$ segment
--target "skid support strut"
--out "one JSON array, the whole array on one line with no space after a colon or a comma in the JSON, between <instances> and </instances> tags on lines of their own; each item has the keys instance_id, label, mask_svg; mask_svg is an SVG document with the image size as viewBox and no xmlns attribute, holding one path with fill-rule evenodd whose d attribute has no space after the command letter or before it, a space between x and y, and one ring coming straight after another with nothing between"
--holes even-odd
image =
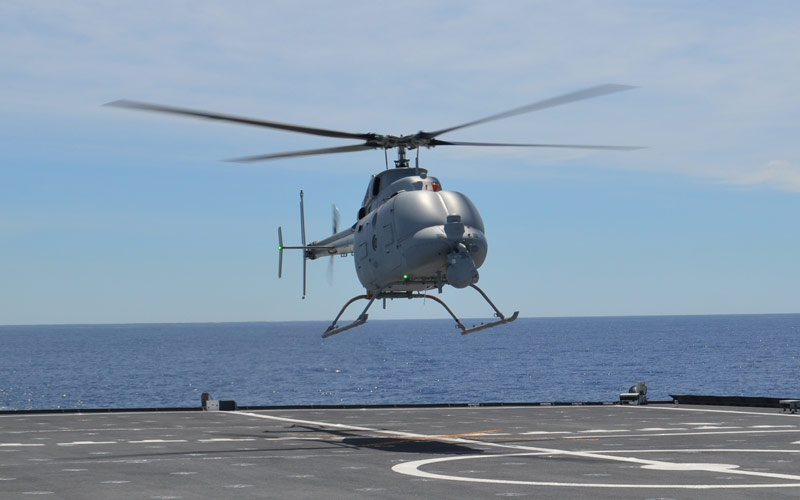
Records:
<instances>
[{"instance_id":1,"label":"skid support strut","mask_svg":"<svg viewBox=\"0 0 800 500\"><path fill-rule=\"evenodd\" d=\"M350 299L341 309L336 317L321 337L326 338L364 324L368 318L367 312L376 299L398 299L402 298L413 299L430 299L440 304L456 322L456 326L461 329L462 336L464 335L508 323L517 319L520 311L515 311L512 316L506 318L482 290L474 284L470 286L478 291L495 312L495 316L498 320L480 324L469 328L464 325L445 302L436 296L423 293L403 292L383 292L382 288L372 295L359 295ZM355 321L340 327L337 323L346 309L354 302L362 299L368 300L367 305Z\"/></svg>"},{"instance_id":2,"label":"skid support strut","mask_svg":"<svg viewBox=\"0 0 800 500\"><path fill-rule=\"evenodd\" d=\"M462 335L464 335L486 329L503 324L511 322L517 319L519 311L514 312L510 318L506 318L489 298L483 290L473 283L471 287L480 293L480 294L495 311L495 317L499 318L498 320L475 326L469 329L462 329Z\"/></svg>"}]
</instances>

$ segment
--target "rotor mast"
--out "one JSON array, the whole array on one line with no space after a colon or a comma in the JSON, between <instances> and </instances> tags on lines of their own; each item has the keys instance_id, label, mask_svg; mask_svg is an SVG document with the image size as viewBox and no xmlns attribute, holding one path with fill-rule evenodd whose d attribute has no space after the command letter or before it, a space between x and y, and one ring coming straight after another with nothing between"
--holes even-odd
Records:
<instances>
[{"instance_id":1,"label":"rotor mast","mask_svg":"<svg viewBox=\"0 0 800 500\"><path fill-rule=\"evenodd\" d=\"M398 153L398 158L394 162L396 168L409 168L409 161L406 155L406 146L403 144L399 144L395 147L397 147Z\"/></svg>"}]
</instances>

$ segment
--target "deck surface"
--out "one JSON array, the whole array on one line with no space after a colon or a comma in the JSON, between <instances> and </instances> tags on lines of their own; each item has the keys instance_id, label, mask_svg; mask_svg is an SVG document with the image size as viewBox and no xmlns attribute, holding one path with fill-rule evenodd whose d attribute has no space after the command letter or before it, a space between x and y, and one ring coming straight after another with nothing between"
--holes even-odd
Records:
<instances>
[{"instance_id":1,"label":"deck surface","mask_svg":"<svg viewBox=\"0 0 800 500\"><path fill-rule=\"evenodd\" d=\"M487 498L502 497L616 499L665 499L800 498L800 417L773 409L660 405L638 406L565 406L255 411L0 415L0 498L7 500L44 496L62 499L129 499L272 498L290 499L427 498Z\"/></svg>"}]
</instances>

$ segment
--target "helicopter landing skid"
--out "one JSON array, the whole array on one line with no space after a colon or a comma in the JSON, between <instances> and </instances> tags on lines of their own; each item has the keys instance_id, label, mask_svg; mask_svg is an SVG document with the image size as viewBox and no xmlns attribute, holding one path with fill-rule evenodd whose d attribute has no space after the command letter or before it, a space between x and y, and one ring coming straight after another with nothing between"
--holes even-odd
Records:
<instances>
[{"instance_id":1,"label":"helicopter landing skid","mask_svg":"<svg viewBox=\"0 0 800 500\"><path fill-rule=\"evenodd\" d=\"M389 292L383 293L379 290L375 295L361 295L351 298L341 309L337 316L321 337L326 338L364 324L368 318L367 312L376 299L396 298L421 299L430 299L440 304L451 316L456 322L457 327L461 329L461 334L464 335L508 323L517 319L520 311L516 311L507 319L480 288L474 283L471 287L478 291L495 312L495 316L498 320L478 325L468 328L463 324L444 301L435 296L423 293L401 292ZM336 324L344 312L354 301L365 299L369 301L365 308L355 321L340 327Z\"/></svg>"}]
</instances>

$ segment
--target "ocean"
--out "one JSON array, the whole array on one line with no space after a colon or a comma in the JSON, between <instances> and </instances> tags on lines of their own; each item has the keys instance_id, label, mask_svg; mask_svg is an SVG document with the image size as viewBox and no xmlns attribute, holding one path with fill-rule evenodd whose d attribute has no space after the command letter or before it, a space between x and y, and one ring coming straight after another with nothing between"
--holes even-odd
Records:
<instances>
[{"instance_id":1,"label":"ocean","mask_svg":"<svg viewBox=\"0 0 800 500\"><path fill-rule=\"evenodd\" d=\"M511 402L613 401L639 380L647 382L649 399L663 400L674 394L785 397L800 397L800 314L766 315L563 318L524 318L503 326L463 336L451 320L370 321L366 325L323 340L326 322L292 322L31 326L0 326L0 410L85 408L197 407L204 391L216 399L235 400L240 406Z\"/></svg>"}]
</instances>

